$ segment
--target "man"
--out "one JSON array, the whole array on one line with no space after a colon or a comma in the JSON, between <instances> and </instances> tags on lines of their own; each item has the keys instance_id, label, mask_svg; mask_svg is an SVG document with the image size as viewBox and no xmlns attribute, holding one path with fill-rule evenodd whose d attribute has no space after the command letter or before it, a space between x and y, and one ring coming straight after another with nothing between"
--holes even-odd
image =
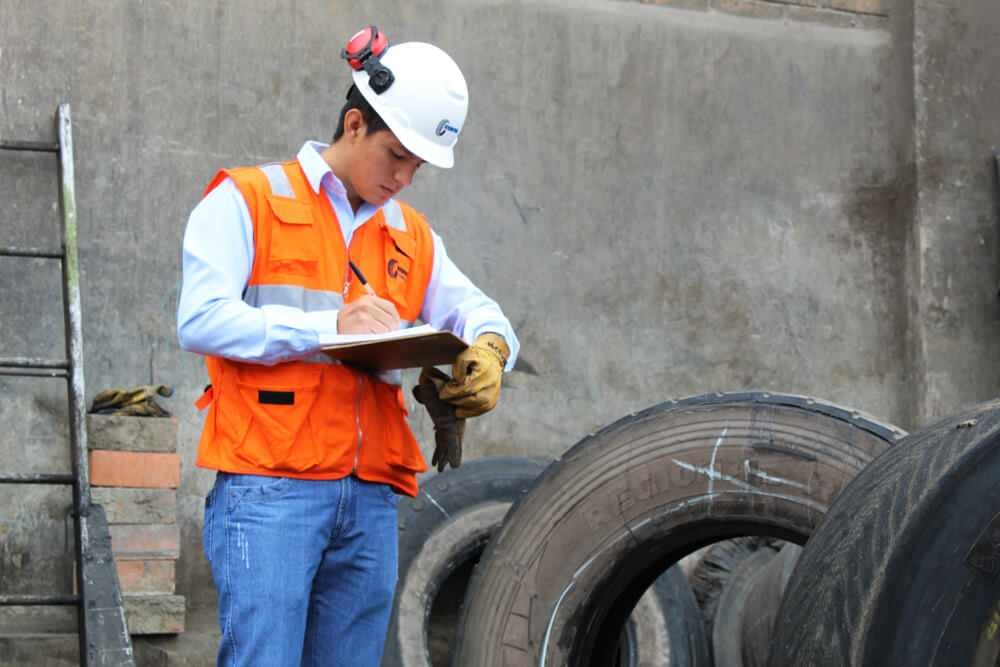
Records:
<instances>
[{"instance_id":1,"label":"man","mask_svg":"<svg viewBox=\"0 0 1000 667\"><path fill-rule=\"evenodd\" d=\"M417 495L416 475L427 467L406 422L400 374L377 376L332 361L319 350L339 335L389 332L420 320L474 342L454 362L451 381L439 384L441 398L456 406L459 419L489 411L497 401L503 371L512 368L519 346L506 316L448 258L442 243L420 214L394 198L425 162L448 169L453 165L453 148L466 117L468 98L465 79L455 62L439 48L423 43L388 44L374 26L356 33L342 54L353 69L353 81L331 145L307 142L292 162L220 171L190 216L183 243L183 285L178 311L178 336L183 348L205 355L211 384L198 406L208 409L196 465L220 471L205 504L204 546L219 594L220 665L379 665L396 579L396 493ZM373 290L370 295L351 261Z\"/></svg>"}]
</instances>

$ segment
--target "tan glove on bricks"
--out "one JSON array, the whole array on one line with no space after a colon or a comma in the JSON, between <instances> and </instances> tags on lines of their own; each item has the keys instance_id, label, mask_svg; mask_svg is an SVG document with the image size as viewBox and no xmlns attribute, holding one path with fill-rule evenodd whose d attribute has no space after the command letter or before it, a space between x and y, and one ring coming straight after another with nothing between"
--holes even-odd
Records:
<instances>
[{"instance_id":1,"label":"tan glove on bricks","mask_svg":"<svg viewBox=\"0 0 1000 667\"><path fill-rule=\"evenodd\" d=\"M170 416L170 412L161 407L154 399L156 395L167 397L173 396L173 389L169 385L145 385L131 390L111 389L101 392L94 397L90 411L91 413L161 417Z\"/></svg>"},{"instance_id":2,"label":"tan glove on bricks","mask_svg":"<svg viewBox=\"0 0 1000 667\"><path fill-rule=\"evenodd\" d=\"M452 369L453 378L440 392L440 398L457 407L456 416L461 419L478 416L492 409L498 402L503 372L509 356L509 349L503 337L494 333L487 333L481 335L467 348L458 355Z\"/></svg>"}]
</instances>

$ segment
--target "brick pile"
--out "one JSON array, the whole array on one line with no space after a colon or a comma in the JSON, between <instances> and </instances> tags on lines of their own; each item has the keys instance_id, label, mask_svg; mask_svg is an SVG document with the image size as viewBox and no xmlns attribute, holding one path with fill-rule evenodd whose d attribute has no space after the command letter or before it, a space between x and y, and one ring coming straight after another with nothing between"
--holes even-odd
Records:
<instances>
[{"instance_id":1,"label":"brick pile","mask_svg":"<svg viewBox=\"0 0 1000 667\"><path fill-rule=\"evenodd\" d=\"M180 533L177 521L177 491L180 475L180 458L176 451L177 419L91 414L87 416L92 502L103 506L107 516L130 635L175 634L184 632L185 598L175 594L176 570L180 548Z\"/></svg>"}]
</instances>

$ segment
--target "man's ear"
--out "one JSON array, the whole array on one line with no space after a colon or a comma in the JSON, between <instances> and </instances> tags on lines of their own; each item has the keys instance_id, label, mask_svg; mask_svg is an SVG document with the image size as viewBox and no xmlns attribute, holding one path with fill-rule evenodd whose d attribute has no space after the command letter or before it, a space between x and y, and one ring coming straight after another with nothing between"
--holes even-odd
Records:
<instances>
[{"instance_id":1,"label":"man's ear","mask_svg":"<svg viewBox=\"0 0 1000 667\"><path fill-rule=\"evenodd\" d=\"M367 128L363 115L360 110L356 109L347 110L344 120L344 134L353 140L365 136Z\"/></svg>"}]
</instances>

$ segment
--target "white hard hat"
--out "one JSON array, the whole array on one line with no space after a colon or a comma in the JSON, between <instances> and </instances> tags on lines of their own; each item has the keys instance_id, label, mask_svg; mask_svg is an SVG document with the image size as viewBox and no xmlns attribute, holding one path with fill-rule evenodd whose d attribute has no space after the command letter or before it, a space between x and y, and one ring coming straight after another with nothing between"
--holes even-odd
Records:
<instances>
[{"instance_id":1,"label":"white hard hat","mask_svg":"<svg viewBox=\"0 0 1000 667\"><path fill-rule=\"evenodd\" d=\"M405 147L423 160L438 167L451 168L454 163L453 147L466 119L468 104L468 91L465 79L459 67L447 53L432 44L420 42L408 42L389 46L379 53L376 65L389 71L387 86L376 73L375 87L382 90L378 93L369 84L371 67L357 67L353 73L353 81L368 103ZM381 37L373 27L372 33L365 34L368 28L352 37L351 45L363 37L366 43L372 34Z\"/></svg>"}]
</instances>

